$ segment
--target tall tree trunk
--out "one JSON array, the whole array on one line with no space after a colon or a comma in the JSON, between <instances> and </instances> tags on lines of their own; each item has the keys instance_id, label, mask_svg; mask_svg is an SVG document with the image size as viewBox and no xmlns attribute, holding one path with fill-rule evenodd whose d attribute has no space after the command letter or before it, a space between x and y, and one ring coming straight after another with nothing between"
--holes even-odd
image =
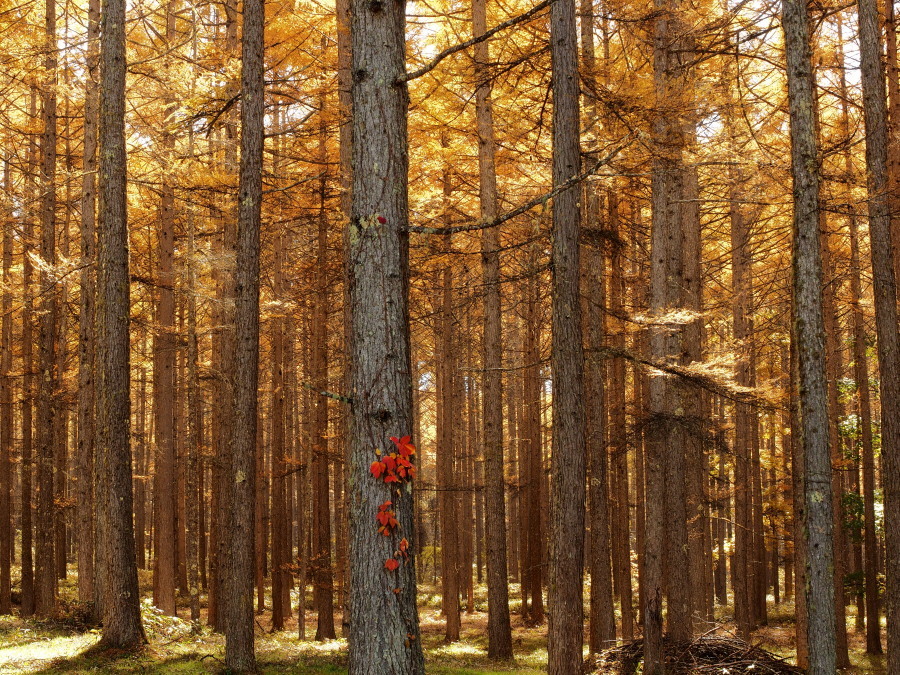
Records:
<instances>
[{"instance_id":1,"label":"tall tree trunk","mask_svg":"<svg viewBox=\"0 0 900 675\"><path fill-rule=\"evenodd\" d=\"M284 630L284 620L290 609L289 598L285 598L289 574L285 566L290 563L290 542L287 530L287 517L286 483L287 467L285 441L285 390L284 363L286 321L280 312L270 319L272 356L271 373L271 407L270 418L271 432L269 445L271 450L271 482L272 488L271 511L272 552L272 630ZM276 233L273 276L273 298L277 303L284 302L284 281L285 233ZM257 550L257 559L263 553ZM258 594L262 586L258 583Z\"/></svg>"},{"instance_id":2,"label":"tall tree trunk","mask_svg":"<svg viewBox=\"0 0 900 675\"><path fill-rule=\"evenodd\" d=\"M882 474L884 497L886 604L888 628L888 672L900 672L900 347L897 329L897 295L891 231L891 219L887 175L887 154L888 138L885 106L886 94L877 6L874 0L859 0L858 8L864 117L866 130L866 154L868 201L876 326L882 412Z\"/></svg>"},{"instance_id":3,"label":"tall tree trunk","mask_svg":"<svg viewBox=\"0 0 900 675\"><path fill-rule=\"evenodd\" d=\"M611 550L609 457L607 447L606 387L605 376L608 364L599 352L605 336L606 313L605 270L606 257L602 238L591 238L582 247L581 277L583 281L582 310L583 328L586 333L585 340L589 355L586 361L585 383L586 415L585 446L589 471L589 487L588 492L590 545L585 547L590 556L587 566L590 572L590 621L589 648L592 654L615 643L616 634L613 601L613 583ZM580 25L582 76L590 91L596 90L596 61L594 45L595 20L592 0L580 0L581 21ZM590 236L599 228L602 200L593 184L581 185L583 229ZM597 119L596 99L585 97L585 113L588 120ZM589 138L586 151L597 153L596 131Z\"/></svg>"},{"instance_id":4,"label":"tall tree trunk","mask_svg":"<svg viewBox=\"0 0 900 675\"><path fill-rule=\"evenodd\" d=\"M177 564L176 541L176 442L175 434L176 400L176 346L174 253L175 199L173 182L170 174L163 174L159 212L156 322L153 345L153 406L155 425L154 490L153 494L154 538L153 593L154 605L169 615L176 616L176 595L175 591ZM166 7L166 43L170 45L175 42L176 1L168 0ZM175 138L164 130L162 141L163 155L173 160ZM167 116L174 114L174 104L168 99L165 103ZM163 67L169 69L168 57Z\"/></svg>"},{"instance_id":5,"label":"tall tree trunk","mask_svg":"<svg viewBox=\"0 0 900 675\"><path fill-rule=\"evenodd\" d=\"M331 553L331 500L329 492L330 462L329 456L328 423L329 397L316 396L314 400L313 436L312 440L313 458L313 512L316 518L313 522L314 602L317 612L316 640L327 640L336 638L333 613L334 599L334 576ZM324 273L318 275L313 319L311 376L316 387L327 388L329 363L328 356L327 330L329 298L328 276ZM323 170L319 183L319 212L317 222L316 244L317 268L324 271L327 267L327 239L328 223L326 207L327 173L327 157L323 128L319 130L319 157Z\"/></svg>"},{"instance_id":6,"label":"tall tree trunk","mask_svg":"<svg viewBox=\"0 0 900 675\"><path fill-rule=\"evenodd\" d=\"M819 183L816 135L814 86L809 39L809 22L806 4L797 0L783 0L783 24L786 50L791 139L794 204L793 280L794 306L799 374L800 414L804 467L807 551L806 576L810 672L816 675L835 672L836 661L832 539L831 467L828 440L827 397L821 262L819 239Z\"/></svg>"},{"instance_id":7,"label":"tall tree trunk","mask_svg":"<svg viewBox=\"0 0 900 675\"><path fill-rule=\"evenodd\" d=\"M0 582L0 615L12 612L11 594L11 569L13 542L12 475L13 430L12 361L12 299L10 274L12 265L13 248L12 233L12 203L7 204L5 199L0 214L3 229L2 242L2 291L0 295L0 315L2 319L0 326L0 515ZM3 184L7 195L11 195L10 163L7 157L3 159Z\"/></svg>"},{"instance_id":8,"label":"tall tree trunk","mask_svg":"<svg viewBox=\"0 0 900 675\"><path fill-rule=\"evenodd\" d=\"M482 276L484 280L484 374L483 411L485 534L487 549L488 595L488 657L496 659L512 659L512 630L509 617L509 592L507 574L505 476L503 454L503 341L500 317L500 233L496 227L489 227L482 232L481 245ZM475 76L478 81L475 97L478 137L479 195L481 220L487 223L497 217L497 179L494 155L494 115L491 100L491 84L489 68L490 54L487 40L475 45ZM477 36L487 31L487 0L476 0L472 5L472 33Z\"/></svg>"},{"instance_id":9,"label":"tall tree trunk","mask_svg":"<svg viewBox=\"0 0 900 675\"><path fill-rule=\"evenodd\" d=\"M99 461L98 480L95 484L101 534L102 575L97 580L102 590L103 642L111 647L136 648L144 639L141 623L132 515L133 509L130 437L129 328L130 306L130 281L128 265L128 246L125 137L124 128L126 59L125 46L125 0L103 0L101 19L101 67L99 133L100 158L99 171L99 230L97 254L98 298L96 307L98 380L97 387L97 418Z\"/></svg>"},{"instance_id":10,"label":"tall tree trunk","mask_svg":"<svg viewBox=\"0 0 900 675\"><path fill-rule=\"evenodd\" d=\"M235 292L235 327L233 343L234 368L233 372L234 418L230 435L231 467L226 482L229 486L230 511L229 556L225 588L227 593L226 646L226 667L234 672L251 672L255 670L253 595L254 538L259 338L259 269L265 93L264 78L264 0L245 0L243 7L240 168L234 288Z\"/></svg>"},{"instance_id":11,"label":"tall tree trunk","mask_svg":"<svg viewBox=\"0 0 900 675\"><path fill-rule=\"evenodd\" d=\"M56 357L58 321L58 298L55 275L52 268L57 262L56 241L56 227L57 93L56 0L47 0L45 18L45 54L44 63L46 80L42 94L43 118L43 132L41 146L41 242L40 251L43 262L40 273L39 375L37 401L37 518L35 534L35 613L39 616L49 616L55 611L57 583L54 561L54 529L53 474L56 445L56 416L60 413L58 388L60 382Z\"/></svg>"},{"instance_id":12,"label":"tall tree trunk","mask_svg":"<svg viewBox=\"0 0 900 675\"><path fill-rule=\"evenodd\" d=\"M392 571L384 566L398 548L397 534L386 537L378 532L378 505L388 500L397 516L400 532L412 536L414 524L412 490L394 490L368 473L377 449L388 450L391 436L409 435L413 424L409 352L407 196L408 165L407 122L408 91L405 82L405 1L387 3L351 0L353 143L353 199L349 237L349 295L351 306L351 425L349 463L351 619L349 669L359 675L403 675L424 673L416 597L416 580L412 559Z\"/></svg>"},{"instance_id":13,"label":"tall tree trunk","mask_svg":"<svg viewBox=\"0 0 900 675\"><path fill-rule=\"evenodd\" d=\"M21 540L22 596L21 613L24 618L34 614L35 605L34 591L33 536L33 442L34 438L33 421L35 388L34 375L34 314L33 285L34 267L31 255L34 243L34 217L30 211L25 217L23 243L23 292L24 304L22 316L22 351L23 391L21 417L22 439L21 470ZM29 170L26 176L27 192L32 203L36 202L37 192L35 177L37 170L37 143L33 134L29 140ZM29 99L29 119L36 119L37 91L32 87Z\"/></svg>"},{"instance_id":14,"label":"tall tree trunk","mask_svg":"<svg viewBox=\"0 0 900 675\"><path fill-rule=\"evenodd\" d=\"M501 291L500 285L499 228L491 227L482 231L482 272L484 284L483 421L485 529L488 584L488 656L495 659L509 659L513 656L508 594L503 426ZM488 41L481 41L475 47L476 80L476 110L478 140L480 216L483 222L489 222L498 216L494 133ZM486 0L475 0L472 5L473 35L478 36L487 31Z\"/></svg>"},{"instance_id":15,"label":"tall tree trunk","mask_svg":"<svg viewBox=\"0 0 900 675\"><path fill-rule=\"evenodd\" d=\"M461 480L455 466L458 462L458 434L453 431L460 423L458 388L458 363L456 329L453 307L454 270L450 258L453 251L452 237L448 236L444 245L447 256L440 274L441 306L438 320L439 332L436 337L437 355L437 385L436 392L438 405L436 463L440 492L438 498L440 517L442 608L445 618L445 639L450 642L459 640L461 627L460 606L460 568L463 557L459 537L461 510L459 491ZM445 217L450 218L449 197L452 191L449 168L445 167L442 175Z\"/></svg>"},{"instance_id":16,"label":"tall tree trunk","mask_svg":"<svg viewBox=\"0 0 900 675\"><path fill-rule=\"evenodd\" d=\"M78 557L77 561L79 602L93 602L95 595L95 575L93 463L95 448L95 426L94 381L95 375L94 312L96 289L94 262L96 247L96 205L97 133L99 97L99 40L100 0L91 0L88 5L87 74L85 82L84 148L81 212L81 257L85 266L80 275L81 290L79 324L78 417L78 445L76 451L76 520L75 533L78 543Z\"/></svg>"},{"instance_id":17,"label":"tall tree trunk","mask_svg":"<svg viewBox=\"0 0 900 675\"><path fill-rule=\"evenodd\" d=\"M204 501L202 474L203 431L202 394L199 377L199 343L197 317L197 301L195 219L193 211L187 213L188 245L186 268L187 334L187 419L188 423L187 434L186 496L185 501L187 527L186 540L186 559L188 590L191 621L196 624L200 622L200 571L204 562L199 550L204 535L201 520ZM189 155L193 155L193 135L191 134Z\"/></svg>"},{"instance_id":18,"label":"tall tree trunk","mask_svg":"<svg viewBox=\"0 0 900 675\"><path fill-rule=\"evenodd\" d=\"M553 201L553 244L551 256L553 309L552 316L553 425L552 492L550 503L549 607L548 641L549 655L548 672L557 675L579 672L582 664L583 612L582 608L585 511L585 448L584 363L581 332L579 238L580 231L579 189L570 189L559 194ZM553 185L560 185L580 172L579 89L575 1L557 0L551 8L551 49L553 105Z\"/></svg>"}]
</instances>

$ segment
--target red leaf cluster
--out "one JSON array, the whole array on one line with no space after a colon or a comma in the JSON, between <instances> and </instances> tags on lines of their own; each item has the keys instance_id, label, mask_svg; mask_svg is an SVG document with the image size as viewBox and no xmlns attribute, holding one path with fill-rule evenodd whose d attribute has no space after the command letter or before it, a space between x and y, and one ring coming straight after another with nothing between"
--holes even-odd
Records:
<instances>
[{"instance_id":1,"label":"red leaf cluster","mask_svg":"<svg viewBox=\"0 0 900 675\"><path fill-rule=\"evenodd\" d=\"M406 480L414 480L416 473L416 468L411 459L416 451L410 440L411 436L405 436L401 438L391 437L396 447L396 451L391 453L380 460L373 461L369 470L376 479L380 479L387 483L400 483Z\"/></svg>"},{"instance_id":2,"label":"red leaf cluster","mask_svg":"<svg viewBox=\"0 0 900 675\"><path fill-rule=\"evenodd\" d=\"M389 500L380 505L376 518L379 524L378 532L389 537L398 524L395 511L391 509L392 502Z\"/></svg>"}]
</instances>

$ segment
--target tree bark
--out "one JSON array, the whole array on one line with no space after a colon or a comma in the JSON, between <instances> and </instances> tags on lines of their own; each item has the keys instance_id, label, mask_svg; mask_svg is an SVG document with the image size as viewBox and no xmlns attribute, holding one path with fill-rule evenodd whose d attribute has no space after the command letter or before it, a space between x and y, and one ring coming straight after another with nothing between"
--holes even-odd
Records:
<instances>
[{"instance_id":1,"label":"tree bark","mask_svg":"<svg viewBox=\"0 0 900 675\"><path fill-rule=\"evenodd\" d=\"M40 210L41 239L40 252L44 264L40 271L39 376L37 398L37 517L35 532L35 614L46 618L55 612L57 585L54 546L54 531L53 474L56 445L55 433L56 417L59 413L58 389L60 381L56 357L58 321L58 301L55 275L51 269L57 263L56 242L56 227L57 97L56 1L47 0L45 16L45 57L46 81L42 92L43 130L41 145L41 187Z\"/></svg>"},{"instance_id":2,"label":"tree bark","mask_svg":"<svg viewBox=\"0 0 900 675\"><path fill-rule=\"evenodd\" d=\"M498 228L485 228L482 233L482 274L484 283L483 422L485 528L488 585L488 656L494 659L509 659L513 657L508 593L503 429L502 342L499 237ZM489 42L483 41L475 45L476 105L478 140L480 216L485 223L497 217L497 196L494 131L489 64ZM487 30L486 0L475 0L472 5L473 36L479 36Z\"/></svg>"},{"instance_id":3,"label":"tree bark","mask_svg":"<svg viewBox=\"0 0 900 675\"><path fill-rule=\"evenodd\" d=\"M234 285L235 297L233 356L234 421L230 428L231 467L228 476L230 507L229 557L226 573L226 667L234 672L255 672L253 593L254 545L259 337L259 268L265 93L264 74L264 0L244 0L243 12L241 99L241 141L238 213Z\"/></svg>"},{"instance_id":4,"label":"tree bark","mask_svg":"<svg viewBox=\"0 0 900 675\"><path fill-rule=\"evenodd\" d=\"M815 675L835 672L836 660L832 537L831 465L829 451L822 281L819 235L819 182L815 119L815 98L809 39L809 22L806 4L797 0L783 0L783 24L786 51L791 140L794 207L793 277L794 313L799 371L800 421L804 459L805 527L807 541L806 586L810 672Z\"/></svg>"},{"instance_id":5,"label":"tree bark","mask_svg":"<svg viewBox=\"0 0 900 675\"><path fill-rule=\"evenodd\" d=\"M97 258L98 280L98 299L96 307L98 380L97 387L97 419L99 464L96 484L102 547L102 575L97 580L102 590L103 642L111 647L128 649L137 647L145 640L141 624L132 514L133 509L130 437L130 362L129 351L130 283L128 264L128 247L125 134L124 129L126 58L125 47L125 0L103 0L101 16L101 67L99 133L100 156L99 173L99 222Z\"/></svg>"},{"instance_id":6,"label":"tree bark","mask_svg":"<svg viewBox=\"0 0 900 675\"><path fill-rule=\"evenodd\" d=\"M393 572L384 566L398 548L400 537L412 538L414 521L412 492L405 485L396 490L371 475L368 468L376 458L375 450L389 451L390 437L410 434L413 423L409 353L407 194L408 168L407 121L408 92L405 83L405 1L377 2L351 0L353 144L353 198L349 231L349 295L351 306L351 425L349 458L351 622L349 668L356 675L408 675L424 673L416 597L414 554ZM399 524L396 534L386 537L378 532L378 505L390 500ZM408 551L416 550L413 540Z\"/></svg>"},{"instance_id":7,"label":"tree bark","mask_svg":"<svg viewBox=\"0 0 900 675\"><path fill-rule=\"evenodd\" d=\"M877 7L874 0L859 0L857 9L860 35L860 60L863 90L863 105L866 133L866 156L868 203L876 326L882 412L882 475L884 494L885 558L888 672L900 672L900 347L897 329L897 298L891 227L891 214L888 188L887 161L888 144L885 81Z\"/></svg>"},{"instance_id":8,"label":"tree bark","mask_svg":"<svg viewBox=\"0 0 900 675\"><path fill-rule=\"evenodd\" d=\"M580 271L579 240L580 229L579 188L559 193L554 200L551 262L552 276L552 308L553 437L549 572L548 673L559 675L580 672L582 661L583 612L582 608L585 511L585 440L584 367L579 290ZM553 113L553 184L558 185L580 173L579 88L575 0L557 0L551 8L551 42Z\"/></svg>"}]
</instances>

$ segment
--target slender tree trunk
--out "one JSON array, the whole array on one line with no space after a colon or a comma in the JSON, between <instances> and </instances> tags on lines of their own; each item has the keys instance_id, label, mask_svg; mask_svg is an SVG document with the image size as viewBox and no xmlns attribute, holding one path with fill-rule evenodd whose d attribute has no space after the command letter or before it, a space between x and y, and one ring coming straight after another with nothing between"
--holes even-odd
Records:
<instances>
[{"instance_id":1,"label":"slender tree trunk","mask_svg":"<svg viewBox=\"0 0 900 675\"><path fill-rule=\"evenodd\" d=\"M13 382L11 377L12 363L12 288L10 276L13 252L12 231L12 205L4 201L0 218L3 224L2 245L2 291L0 295L0 315L2 319L0 326L0 515L0 582L0 615L12 612L11 594L11 567L13 547L12 470L13 435L12 392ZM3 159L3 184L7 195L11 195L10 163L7 157Z\"/></svg>"},{"instance_id":2,"label":"slender tree trunk","mask_svg":"<svg viewBox=\"0 0 900 675\"><path fill-rule=\"evenodd\" d=\"M231 468L226 482L229 486L230 513L229 556L225 588L227 594L225 630L226 638L226 667L233 672L251 672L256 669L254 643L253 584L256 460L259 339L259 282L260 232L262 197L262 161L264 142L264 0L245 0L243 7L241 102L241 141L237 240L235 266L235 328L233 344L234 368L233 372L234 416L230 437Z\"/></svg>"},{"instance_id":3,"label":"slender tree trunk","mask_svg":"<svg viewBox=\"0 0 900 675\"><path fill-rule=\"evenodd\" d=\"M78 445L76 451L76 522L75 533L78 543L78 585L79 599L82 603L93 602L95 595L94 501L93 476L95 433L94 381L95 376L94 313L96 286L94 263L96 244L96 207L97 133L99 97L99 38L100 0L91 0L88 5L87 74L85 81L84 146L84 169L81 206L81 257L85 266L81 273L81 291L79 323L78 420Z\"/></svg>"},{"instance_id":4,"label":"slender tree trunk","mask_svg":"<svg viewBox=\"0 0 900 675\"><path fill-rule=\"evenodd\" d=\"M886 607L888 630L888 672L900 672L900 406L900 347L897 329L897 296L891 232L891 214L888 190L887 161L888 138L885 105L886 95L877 7L874 0L859 0L858 8L864 117L866 130L866 154L868 201L876 326L882 412L882 476L884 492Z\"/></svg>"},{"instance_id":5,"label":"slender tree trunk","mask_svg":"<svg viewBox=\"0 0 900 675\"><path fill-rule=\"evenodd\" d=\"M794 317L799 368L800 417L804 462L805 528L807 543L806 577L810 671L815 675L835 672L836 660L832 539L831 465L828 443L827 392L825 368L822 278L818 225L819 209L819 182L815 119L815 103L807 8L804 2L783 0L783 24L786 50L791 137L794 204L793 282L794 288Z\"/></svg>"},{"instance_id":6,"label":"slender tree trunk","mask_svg":"<svg viewBox=\"0 0 900 675\"><path fill-rule=\"evenodd\" d=\"M553 246L551 256L553 311L552 319L553 425L552 486L550 506L549 604L548 645L549 651L548 672L557 675L579 672L582 664L583 612L582 608L585 511L585 445L584 362L581 333L579 239L580 221L578 188L558 194L553 203ZM557 0L551 8L551 43L553 110L553 184L559 185L580 172L579 89L575 0Z\"/></svg>"},{"instance_id":7,"label":"slender tree trunk","mask_svg":"<svg viewBox=\"0 0 900 675\"><path fill-rule=\"evenodd\" d=\"M199 347L196 293L197 295L195 221L193 211L187 213L188 245L186 268L187 332L187 416L188 420L186 494L186 559L188 590L191 621L196 624L200 622L200 574L204 559L199 550L204 536L201 520L204 500L202 474L202 428L203 424L202 403L199 375ZM193 136L189 154L193 154Z\"/></svg>"},{"instance_id":8,"label":"slender tree trunk","mask_svg":"<svg viewBox=\"0 0 900 675\"><path fill-rule=\"evenodd\" d=\"M175 590L177 567L176 538L176 442L175 434L176 378L176 348L174 250L175 203L174 188L171 176L164 173L161 189L159 213L156 323L153 344L153 370L154 374L153 403L155 425L154 490L153 495L154 539L153 593L154 605L169 615L176 616L176 595ZM168 0L166 7L166 42L171 45L175 40L176 5L174 0ZM163 154L171 159L174 152L175 138L169 133L164 131L162 142ZM171 115L174 111L172 101L166 101L166 112Z\"/></svg>"},{"instance_id":9,"label":"slender tree trunk","mask_svg":"<svg viewBox=\"0 0 900 675\"><path fill-rule=\"evenodd\" d=\"M102 575L98 578L102 591L103 643L115 648L135 648L145 640L141 626L133 525L132 475L130 442L129 323L130 312L128 254L125 135L124 131L126 63L125 56L125 0L103 0L101 19L101 65L99 135L100 156L99 171L99 230L97 256L98 282L98 299L96 307L98 380L97 387L97 418L99 461L97 488L97 507L100 512Z\"/></svg>"},{"instance_id":10,"label":"slender tree trunk","mask_svg":"<svg viewBox=\"0 0 900 675\"><path fill-rule=\"evenodd\" d=\"M483 414L485 528L488 581L488 656L495 659L509 659L513 657L508 593L503 425L501 291L500 284L499 234L498 228L486 228L482 234L482 270L484 285L484 341L483 364L484 371ZM476 93L476 108L480 180L480 217L486 223L498 216L494 134L488 42L484 40L475 46L476 77L478 82ZM486 0L475 0L472 6L474 35L479 36L487 30Z\"/></svg>"},{"instance_id":11,"label":"slender tree trunk","mask_svg":"<svg viewBox=\"0 0 900 675\"><path fill-rule=\"evenodd\" d=\"M329 492L330 462L329 456L328 423L329 397L316 396L314 400L313 436L312 441L314 471L312 475L315 519L313 523L314 598L317 614L316 640L327 640L336 638L333 613L334 599L334 576L331 554L331 501ZM327 332L329 293L327 274L318 274L313 320L311 376L316 387L327 388L329 363L328 356ZM323 134L320 129L319 160L324 168L319 183L319 208L316 239L318 269L325 270L327 263L327 236L328 224L326 206L327 172L326 151Z\"/></svg>"},{"instance_id":12,"label":"slender tree trunk","mask_svg":"<svg viewBox=\"0 0 900 675\"><path fill-rule=\"evenodd\" d=\"M41 240L40 253L44 263L40 271L39 377L37 399L37 519L35 533L35 613L39 616L49 616L55 612L57 585L55 568L54 535L53 470L54 466L56 417L59 413L58 387L60 382L56 357L58 321L58 296L55 279L51 269L57 263L56 242L56 223L57 97L56 0L47 0L45 18L45 60L46 80L42 94L43 132L41 146L41 192L40 207Z\"/></svg>"}]
</instances>

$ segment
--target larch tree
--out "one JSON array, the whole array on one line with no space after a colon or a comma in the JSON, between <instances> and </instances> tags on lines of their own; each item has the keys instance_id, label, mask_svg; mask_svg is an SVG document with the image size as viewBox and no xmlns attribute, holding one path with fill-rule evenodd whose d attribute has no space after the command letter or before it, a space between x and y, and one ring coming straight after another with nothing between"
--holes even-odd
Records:
<instances>
[{"instance_id":1,"label":"larch tree","mask_svg":"<svg viewBox=\"0 0 900 675\"><path fill-rule=\"evenodd\" d=\"M259 362L260 228L261 224L265 97L264 66L264 29L265 21L264 0L246 0L243 7L240 163L234 291L235 295L232 387L234 399L234 419L230 427L230 473L227 480L230 520L225 591L226 668L234 672L252 672L256 669L254 635L253 589L255 501Z\"/></svg>"},{"instance_id":2,"label":"larch tree","mask_svg":"<svg viewBox=\"0 0 900 675\"><path fill-rule=\"evenodd\" d=\"M804 461L803 467L806 535L806 604L808 619L809 671L815 675L835 673L836 661L834 586L831 577L833 552L832 489L832 472L829 443L821 257L819 235L819 193L818 152L815 125L815 97L809 38L809 20L806 2L794 0L784 0L782 18L786 50L793 186L793 284L794 319L799 376L799 412Z\"/></svg>"},{"instance_id":3,"label":"larch tree","mask_svg":"<svg viewBox=\"0 0 900 675\"><path fill-rule=\"evenodd\" d=\"M136 648L143 642L133 523L130 374L130 283L128 249L125 128L125 78L126 74L125 25L125 0L103 0L101 15L99 133L99 222L97 248L96 356L99 365L96 391L98 463L95 486L102 549L98 549L101 573L96 581L100 586L104 644L118 648Z\"/></svg>"},{"instance_id":4,"label":"larch tree","mask_svg":"<svg viewBox=\"0 0 900 675\"><path fill-rule=\"evenodd\" d=\"M351 1L353 183L347 254L350 309L351 411L349 447L350 553L351 614L349 668L354 675L417 675L425 672L416 599L413 529L413 497L410 482L387 483L370 472L371 463L390 451L392 436L403 438L412 432L412 387L409 352L407 194L408 168L407 114L408 98L405 68L405 1ZM409 558L395 556L405 540ZM386 537L379 525L390 528Z\"/></svg>"},{"instance_id":5,"label":"larch tree","mask_svg":"<svg viewBox=\"0 0 900 675\"><path fill-rule=\"evenodd\" d=\"M581 325L579 236L580 232L579 188L561 191L553 200L552 265L552 306L553 438L549 570L548 671L554 675L580 672L582 661L583 611L582 607L585 510L585 449L584 362ZM551 9L551 42L553 113L553 185L558 186L578 175L581 167L578 56L575 0L556 0Z\"/></svg>"},{"instance_id":6,"label":"larch tree","mask_svg":"<svg viewBox=\"0 0 900 675\"><path fill-rule=\"evenodd\" d=\"M482 272L485 290L484 313L483 367L484 371L483 420L485 525L488 583L488 651L491 658L508 659L513 657L508 594L504 456L503 447L502 335L500 279L499 233L496 227L486 227L482 234ZM489 42L483 39L475 47L476 76L478 80L476 92L476 110L478 141L480 214L482 222L489 223L498 215L493 114L489 66ZM486 0L475 0L472 5L473 34L477 37L487 30Z\"/></svg>"},{"instance_id":7,"label":"larch tree","mask_svg":"<svg viewBox=\"0 0 900 675\"><path fill-rule=\"evenodd\" d=\"M881 454L883 469L886 595L888 672L900 672L900 337L897 330L897 293L891 225L892 218L888 179L888 135L886 105L887 97L877 3L872 0L859 0L857 7L859 22L860 56L864 116L866 131L866 156L869 228L870 233L881 406L882 410L882 443Z\"/></svg>"}]
</instances>

